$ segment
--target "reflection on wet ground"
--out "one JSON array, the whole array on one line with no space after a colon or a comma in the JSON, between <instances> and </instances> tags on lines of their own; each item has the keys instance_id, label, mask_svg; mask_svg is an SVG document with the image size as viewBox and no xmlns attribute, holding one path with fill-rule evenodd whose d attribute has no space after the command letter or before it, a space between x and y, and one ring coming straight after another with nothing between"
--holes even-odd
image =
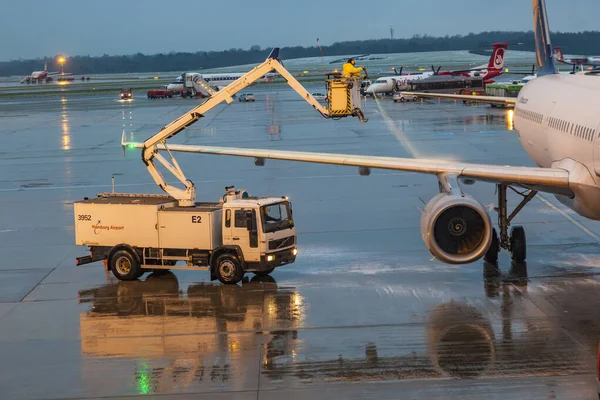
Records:
<instances>
[{"instance_id":1,"label":"reflection on wet ground","mask_svg":"<svg viewBox=\"0 0 600 400\"><path fill-rule=\"evenodd\" d=\"M597 265L600 260L599 227L567 211L551 197L531 202L515 220L527 228L528 264L514 265L503 255L498 266L475 264L459 267L432 262L419 237L420 208L436 192L435 178L376 171L366 178L351 169L270 161L260 170L244 159L181 155L178 160L198 187L199 197L218 199L225 185L234 184L256 194L290 195L294 205L301 253L296 262L275 271L271 278L258 279L249 274L238 287L209 282L207 274L186 272L147 275L134 282L118 282L99 265L75 268L74 259L86 250L74 247L72 201L111 189L111 177L115 177L117 191L158 193L135 151L123 154L118 142L124 129L130 140L143 140L195 103L177 101L119 103L108 97L79 100L73 98L41 108L44 103L0 105L0 113L26 113L28 118L4 118L0 133L6 145L0 156L0 193L4 206L0 230L0 391L6 399L109 398L143 395L158 398L408 398L412 399L591 398L595 396L595 355L600 329ZM370 122L320 120L294 93L256 88L257 103L236 103L217 111L177 137L181 142L403 156L408 152L395 133L424 155L501 164L531 164L508 128L511 117L507 111L446 102L398 104L385 100L365 103ZM467 189L486 206L495 199L492 185L478 184ZM579 226L555 210L567 212Z\"/></svg>"}]
</instances>

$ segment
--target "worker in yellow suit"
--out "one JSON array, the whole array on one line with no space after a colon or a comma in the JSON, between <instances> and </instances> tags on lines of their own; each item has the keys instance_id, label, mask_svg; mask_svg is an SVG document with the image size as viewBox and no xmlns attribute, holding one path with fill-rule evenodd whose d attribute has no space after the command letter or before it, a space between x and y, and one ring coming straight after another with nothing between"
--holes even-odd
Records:
<instances>
[{"instance_id":1,"label":"worker in yellow suit","mask_svg":"<svg viewBox=\"0 0 600 400\"><path fill-rule=\"evenodd\" d=\"M352 57L347 62L343 64L342 70L342 74L344 78L356 77L360 77L360 73L363 72L364 68L362 67L355 67L355 61Z\"/></svg>"}]
</instances>

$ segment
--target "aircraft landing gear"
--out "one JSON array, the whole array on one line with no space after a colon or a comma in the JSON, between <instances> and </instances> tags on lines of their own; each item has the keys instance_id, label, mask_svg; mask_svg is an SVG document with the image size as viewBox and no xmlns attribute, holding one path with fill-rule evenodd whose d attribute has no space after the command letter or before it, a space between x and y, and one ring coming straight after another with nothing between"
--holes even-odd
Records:
<instances>
[{"instance_id":1,"label":"aircraft landing gear","mask_svg":"<svg viewBox=\"0 0 600 400\"><path fill-rule=\"evenodd\" d=\"M496 264L498 260L498 253L502 248L510 252L513 262L518 263L523 263L526 258L526 238L523 226L516 226L512 227L509 237L508 230L510 223L526 204L534 198L537 193L534 189L527 192L520 192L505 184L497 184L498 201L498 205L495 209L498 213L498 225L500 233L499 237L494 227L492 234L492 241L489 249L484 258L487 263ZM510 215L508 215L507 198L507 187L523 197L522 201L520 202Z\"/></svg>"}]
</instances>

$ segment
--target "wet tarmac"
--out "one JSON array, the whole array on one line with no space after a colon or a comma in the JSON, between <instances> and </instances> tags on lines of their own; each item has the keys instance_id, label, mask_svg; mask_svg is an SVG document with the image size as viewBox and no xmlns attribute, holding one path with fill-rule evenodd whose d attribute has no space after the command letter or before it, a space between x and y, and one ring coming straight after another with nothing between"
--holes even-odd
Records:
<instances>
[{"instance_id":1,"label":"wet tarmac","mask_svg":"<svg viewBox=\"0 0 600 400\"><path fill-rule=\"evenodd\" d=\"M74 246L73 201L111 190L111 176L119 192L160 193L141 162L139 152L120 148L121 133L125 131L128 139L143 140L193 106L197 100L181 99L118 101L113 95L8 101L0 102L0 199L0 391L2 399L147 398L300 399L402 398L407 399L588 399L596 397L595 366L600 324L599 306L600 224L578 217L547 194L529 203L514 222L525 226L529 245L527 265L511 265L508 255L501 253L499 271L480 262L454 267L432 260L420 239L419 212L438 189L435 177L378 171L365 178L352 168L269 161L260 169L249 159L183 154L176 158L196 185L199 200L216 201L231 183L256 195L288 195L293 202L300 252L295 263L276 270L270 279L258 280L250 274L238 287L211 282L207 272L176 272L162 276L147 275L135 282L118 282L99 263L76 268L74 260L87 249ZM501 164L532 165L510 128L511 111L449 102L398 103L367 100L365 110L370 122L361 125L356 119L325 121L290 90L266 86L253 89L258 101L221 106L175 138L173 142L397 156L419 156ZM480 183L465 189L486 205L495 202L494 186ZM309 91L322 91L322 86L308 86Z\"/></svg>"}]
</instances>

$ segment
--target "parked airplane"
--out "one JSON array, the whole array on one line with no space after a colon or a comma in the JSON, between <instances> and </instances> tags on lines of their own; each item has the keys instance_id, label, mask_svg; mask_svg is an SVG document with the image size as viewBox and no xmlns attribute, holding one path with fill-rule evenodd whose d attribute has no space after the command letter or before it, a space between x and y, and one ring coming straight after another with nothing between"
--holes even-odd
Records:
<instances>
[{"instance_id":1,"label":"parked airplane","mask_svg":"<svg viewBox=\"0 0 600 400\"><path fill-rule=\"evenodd\" d=\"M367 94L389 93L393 92L395 87L400 86L406 86L406 82L417 80L426 79L436 75L455 75L469 77L482 77L484 84L493 83L492 79L502 74L504 65L504 59L505 53L508 47L508 43L503 42L493 44L493 51L487 64L472 68L463 70L457 70L439 71L435 71L401 75L388 76L379 78L371 85L366 90Z\"/></svg>"},{"instance_id":2,"label":"parked airplane","mask_svg":"<svg viewBox=\"0 0 600 400\"><path fill-rule=\"evenodd\" d=\"M554 46L554 52L557 61L561 63L566 64L577 66L583 65L600 66L600 56L594 56L578 58L573 58L565 59L562 50L560 46Z\"/></svg>"},{"instance_id":3,"label":"parked airplane","mask_svg":"<svg viewBox=\"0 0 600 400\"><path fill-rule=\"evenodd\" d=\"M440 192L428 202L421 216L421 234L427 248L437 258L446 263L457 264L469 263L482 258L491 263L496 263L500 249L509 250L515 263L526 259L526 236L522 226L514 226L508 234L508 228L515 215L540 191L554 194L558 200L584 217L600 221L600 114L595 111L600 108L600 80L586 76L556 74L547 20L545 0L533 0L534 27L539 77L525 85L516 98L496 98L492 97L424 94L429 97L441 97L511 103L515 104L514 127L521 144L538 167L508 166L374 156L205 146L169 145L169 150L198 153L252 157L257 165L264 165L265 158L339 165L357 166L361 175L368 175L371 168L377 168L437 175ZM497 186L498 200L497 206L499 235L493 227L487 209L463 190L463 186L472 184L476 181L494 182ZM524 198L513 212L509 213L507 202L507 188L515 188ZM144 144L132 144L137 148Z\"/></svg>"},{"instance_id":4,"label":"parked airplane","mask_svg":"<svg viewBox=\"0 0 600 400\"><path fill-rule=\"evenodd\" d=\"M171 84L167 85L167 89L176 92L180 92L187 93L192 96L199 94L202 96L209 96L209 94L203 86L198 84L199 79L201 81L212 89L216 91L220 90L239 78L245 74L243 73L202 74L195 72L188 72L182 74L174 80ZM280 74L269 72L264 77L265 82L269 82Z\"/></svg>"},{"instance_id":5,"label":"parked airplane","mask_svg":"<svg viewBox=\"0 0 600 400\"><path fill-rule=\"evenodd\" d=\"M30 75L23 78L20 82L21 83L44 82L50 82L54 76L60 75L63 76L70 76L70 73L58 72L49 72L47 68L47 62L44 62L44 71L33 71Z\"/></svg>"}]
</instances>

